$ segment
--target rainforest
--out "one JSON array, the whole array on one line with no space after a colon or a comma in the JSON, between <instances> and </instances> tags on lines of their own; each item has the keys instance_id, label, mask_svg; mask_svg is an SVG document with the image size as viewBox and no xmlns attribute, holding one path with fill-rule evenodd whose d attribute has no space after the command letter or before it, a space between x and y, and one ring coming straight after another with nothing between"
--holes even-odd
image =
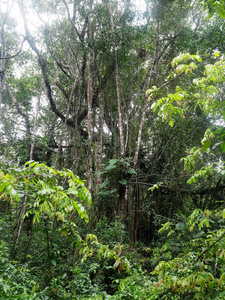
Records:
<instances>
[{"instance_id":1,"label":"rainforest","mask_svg":"<svg viewBox=\"0 0 225 300\"><path fill-rule=\"evenodd\" d=\"M219 0L23 0L1 0L0 7L0 299L41 300L125 299L164 300L225 299L225 61L225 0Z\"/></svg>"}]
</instances>

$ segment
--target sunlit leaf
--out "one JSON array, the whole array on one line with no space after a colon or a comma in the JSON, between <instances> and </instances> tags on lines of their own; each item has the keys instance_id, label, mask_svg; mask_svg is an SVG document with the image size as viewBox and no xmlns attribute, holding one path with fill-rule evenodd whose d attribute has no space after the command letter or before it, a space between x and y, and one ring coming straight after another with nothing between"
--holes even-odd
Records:
<instances>
[{"instance_id":1,"label":"sunlit leaf","mask_svg":"<svg viewBox=\"0 0 225 300\"><path fill-rule=\"evenodd\" d=\"M221 145L222 151L225 152L225 143L224 141Z\"/></svg>"}]
</instances>

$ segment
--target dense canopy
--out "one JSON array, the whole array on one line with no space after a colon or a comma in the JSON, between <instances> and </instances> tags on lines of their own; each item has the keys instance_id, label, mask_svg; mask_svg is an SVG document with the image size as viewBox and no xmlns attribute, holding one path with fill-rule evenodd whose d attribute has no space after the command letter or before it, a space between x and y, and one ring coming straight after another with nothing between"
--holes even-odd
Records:
<instances>
[{"instance_id":1,"label":"dense canopy","mask_svg":"<svg viewBox=\"0 0 225 300\"><path fill-rule=\"evenodd\" d=\"M0 233L0 299L9 299L225 299L225 208L224 204L225 174L224 164L225 140L225 106L224 102L225 54L225 2L221 0L144 0L140 2L128 0L5 0L0 3Z\"/></svg>"}]
</instances>

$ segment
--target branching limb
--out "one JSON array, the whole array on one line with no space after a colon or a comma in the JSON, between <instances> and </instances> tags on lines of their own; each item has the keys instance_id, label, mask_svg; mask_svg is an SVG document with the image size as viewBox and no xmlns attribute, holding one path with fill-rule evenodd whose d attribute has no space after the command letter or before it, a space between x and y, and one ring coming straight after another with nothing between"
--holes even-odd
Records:
<instances>
[{"instance_id":1,"label":"branching limb","mask_svg":"<svg viewBox=\"0 0 225 300\"><path fill-rule=\"evenodd\" d=\"M24 42L26 41L26 37L24 37L22 42L21 45L20 49L19 50L16 54L10 56L4 57L0 57L0 60L5 60L14 58L20 54L23 48Z\"/></svg>"}]
</instances>

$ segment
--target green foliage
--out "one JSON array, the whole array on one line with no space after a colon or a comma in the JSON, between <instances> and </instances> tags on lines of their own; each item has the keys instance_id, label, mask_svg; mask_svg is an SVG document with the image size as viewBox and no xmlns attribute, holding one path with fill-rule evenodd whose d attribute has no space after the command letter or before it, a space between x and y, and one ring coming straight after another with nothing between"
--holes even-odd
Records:
<instances>
[{"instance_id":1,"label":"green foliage","mask_svg":"<svg viewBox=\"0 0 225 300\"><path fill-rule=\"evenodd\" d=\"M197 221L198 225L198 229L193 232L191 227L190 237L188 242L187 237L188 233L187 228L184 223L179 222L175 224L172 222L167 222L160 231L161 235L165 231L170 232L167 234L168 240L160 249L155 249L153 255L152 262L161 255L161 260L150 274L146 274L141 268L132 268L132 272L126 278L121 280L118 291L111 299L124 299L132 297L132 299L181 299L185 296L185 299L206 299L210 296L210 299L222 299L224 294L224 288L221 284L223 279L224 257L223 245L225 241L224 238L224 230L218 230L215 232L211 232L213 230L212 225L215 226L215 220L220 218L222 214L214 213L209 211L201 212L197 210L190 216L188 224L190 225ZM180 245L176 252L172 251L176 244ZM214 222L210 223L206 222L210 218L214 218ZM181 242L185 237L186 241ZM200 249L204 250L200 253ZM205 227L205 234L203 231ZM178 243L179 237L181 239Z\"/></svg>"},{"instance_id":2,"label":"green foliage","mask_svg":"<svg viewBox=\"0 0 225 300\"><path fill-rule=\"evenodd\" d=\"M133 11L132 5L124 9L125 2L112 1L113 18L115 23L115 41L117 48L126 151L127 158L116 158L119 151L118 112L116 97L114 66L107 1L94 1L91 15L88 1L68 1L40 1L23 1L27 12L33 7L44 21L48 15L49 20L33 38L41 48L39 60L45 70L43 94L47 91L51 104L51 111L41 96L40 113L34 138L32 133L35 109L31 105L38 96L41 80L34 57L24 49L16 64L10 60L6 80L14 89L17 105L27 113L28 120L15 107L5 88L3 98L3 115L0 131L4 133L0 145L1 158L9 164L10 168L3 167L0 173L0 236L2 240L0 247L0 299L7 299L206 299L224 299L225 290L224 219L224 162L225 140L224 126L221 120L225 120L224 97L224 58L217 50L210 56L215 49L224 50L223 25L216 15L225 18L224 1L201 1L211 20L207 24L197 1L173 0L149 1L146 12L142 16ZM102 143L101 155L105 162L100 173L103 181L98 194L93 193L94 204L91 209L91 196L82 180L63 166L69 166L83 177L87 172L86 102L90 53L93 59L93 134L96 142L98 128L100 138L100 101L104 107ZM61 136L63 137L59 162L61 171L33 161L20 168L13 167L11 162L28 160L31 139L35 144L37 160L50 162ZM145 99L145 90L151 81L152 87L147 92L153 113L146 111L138 162L134 171L132 160L139 126ZM119 212L118 198L123 195L126 217L123 224L114 216ZM13 48L8 49L9 53L14 52L15 42L9 34L8 44ZM63 117L68 114L67 123L73 130L67 130ZM14 116L19 114L26 122L25 126ZM21 129L15 128L18 124L27 130L25 138ZM89 15L91 17L93 37L90 37ZM13 74L18 65L21 75ZM21 216L24 205L26 210L23 220ZM93 169L98 165L93 156Z\"/></svg>"},{"instance_id":3,"label":"green foliage","mask_svg":"<svg viewBox=\"0 0 225 300\"><path fill-rule=\"evenodd\" d=\"M95 235L90 233L86 235L86 239L82 240L78 233L75 225L71 220L71 214L75 211L83 218L87 221L87 213L80 203L85 202L88 207L91 203L90 195L84 185L84 183L69 170L59 171L35 162L29 162L23 169L13 168L9 171L15 176L2 174L1 182L4 187L4 192L9 194L12 198L12 206L15 207L16 203L13 198L22 199L27 195L27 212L25 216L25 220L31 216L35 225L41 229L34 231L38 238L43 240L42 227L48 234L43 238L47 248L43 248L46 254L39 257L32 257L33 262L43 265L43 258L46 256L50 264L47 271L52 273L45 276L51 276L50 281L50 286L43 294L43 299L51 299L57 296L60 299L78 299L78 295L89 295L93 294L99 290L106 289L112 292L118 284L113 283L114 279L116 280L124 274L124 270L129 268L129 263L125 256L122 255L122 245L111 242L111 248L106 244L100 243ZM57 232L60 232L65 241L70 241L73 248L74 243L79 250L79 254L83 263L96 257L97 263L92 262L88 272L82 272L78 267L73 269L73 276L68 277L68 270L61 269L62 275L58 274L54 278L55 273L61 262L59 253L63 254L63 245L60 246L60 238ZM37 296L36 291L41 283L37 284L34 277L23 264L24 283L17 280L12 276L13 284L7 278L7 273L3 271L6 274L2 282L3 288L2 296L11 297L8 289L18 296L17 299L42 299L41 293L39 298ZM121 233L121 226L117 230L111 229L115 240ZM99 285L94 287L90 278L95 273L97 274L96 281ZM7 265L3 256L4 266L9 272L18 273L13 269L11 270ZM8 188L10 183L17 192L16 197L14 193L10 193L12 187ZM38 254L38 250L39 244L33 254ZM58 230L53 229L58 222ZM36 267L32 271L37 272ZM31 258L28 254L27 259ZM30 295L27 291L31 291Z\"/></svg>"},{"instance_id":4,"label":"green foliage","mask_svg":"<svg viewBox=\"0 0 225 300\"><path fill-rule=\"evenodd\" d=\"M185 116L185 108L188 107L188 101L189 95L187 91L181 87L177 86L176 88L176 92L168 94L166 97L160 97L156 101L152 103L151 108L154 112L158 109L158 115L162 117L162 121L167 121L172 128L176 120L176 116L179 115L184 118ZM176 67L172 73L168 76L164 85L182 75L186 75L193 72L197 67L195 61L199 63L203 61L198 54L196 55L191 55L188 53L184 53L186 54L181 54L173 59L172 64L171 62L172 67ZM157 92L161 89L155 87L146 91L147 95L150 93L149 100L153 97L157 97Z\"/></svg>"},{"instance_id":5,"label":"green foliage","mask_svg":"<svg viewBox=\"0 0 225 300\"><path fill-rule=\"evenodd\" d=\"M162 120L168 120L169 124L173 127L175 115L180 115L184 118L185 110L190 108L188 104L191 100L195 102L195 109L199 106L204 112L209 113L213 113L214 116L223 114L224 107L220 100L218 99L217 95L220 91L222 94L222 88L221 84L224 79L224 70L225 66L223 57L222 57L213 64L206 64L204 72L203 71L204 76L195 78L191 81L193 82L189 89L177 86L175 93L170 93L167 97L163 97L154 102L151 107L155 112L157 108L161 108L158 113L161 117L162 115ZM176 66L175 73L171 73L170 77L174 78L178 75L186 74L187 75L192 72L197 68L197 65L192 62L188 65L182 63L191 60L195 60L199 62L203 62L202 61L199 55L191 55L188 53L184 53L173 59L172 64L173 67Z\"/></svg>"},{"instance_id":6,"label":"green foliage","mask_svg":"<svg viewBox=\"0 0 225 300\"><path fill-rule=\"evenodd\" d=\"M208 19L212 18L215 13L217 12L221 18L225 18L225 4L224 0L214 1L216 0L204 0L203 2L202 0L204 10L208 10L208 15L207 19Z\"/></svg>"},{"instance_id":7,"label":"green foliage","mask_svg":"<svg viewBox=\"0 0 225 300\"><path fill-rule=\"evenodd\" d=\"M13 202L13 200L19 201L18 193L16 191L13 186L16 181L16 178L13 176L9 174L6 174L6 175L2 172L0 172L0 192L3 196L5 194L3 193L9 194L11 199L11 202Z\"/></svg>"},{"instance_id":8,"label":"green foliage","mask_svg":"<svg viewBox=\"0 0 225 300\"><path fill-rule=\"evenodd\" d=\"M1 299L21 299L30 300L34 299L41 300L46 300L51 299L47 295L46 290L41 290L37 282L37 278L33 275L27 264L22 264L19 262L10 260L9 250L6 244L1 240L0 247L0 295Z\"/></svg>"},{"instance_id":9,"label":"green foliage","mask_svg":"<svg viewBox=\"0 0 225 300\"><path fill-rule=\"evenodd\" d=\"M165 251L171 251L171 247L175 246L178 236L182 237L182 232L186 226L184 228L181 223L173 224L173 222L167 222L160 231L161 235L165 231L169 231L167 237L171 240L170 247L162 247L164 255L167 259L159 263L152 274L157 274L160 285L160 289L169 291L171 287L172 294L185 295L186 299L191 299L192 295L196 297L203 298L208 294L213 295L214 291L218 295L218 299L222 298L224 288L221 285L221 276L223 276L224 261L223 254L224 234L224 230L218 229L218 224L221 224L222 211L211 211L207 210L203 211L196 209L190 216L187 225L190 226L189 243L187 239L187 231L185 235L186 240L184 245L183 241L183 251L181 247L177 257L168 260L168 256L165 256ZM181 240L178 244L182 245ZM196 224L198 228L194 229Z\"/></svg>"},{"instance_id":10,"label":"green foliage","mask_svg":"<svg viewBox=\"0 0 225 300\"><path fill-rule=\"evenodd\" d=\"M87 206L91 206L91 196L83 182L69 170L59 171L47 166L43 163L32 162L28 162L24 168L11 169L10 172L15 176L9 175L1 175L1 190L10 194L11 197L22 200L23 197L28 197L27 206L27 211L25 216L33 215L33 222L39 222L40 217L46 216L51 219L56 218L64 222L72 211L77 211L81 218L88 222L89 218L85 208L82 204L83 201Z\"/></svg>"},{"instance_id":11,"label":"green foliage","mask_svg":"<svg viewBox=\"0 0 225 300\"><path fill-rule=\"evenodd\" d=\"M95 233L98 238L98 240L105 243L111 247L114 247L117 242L119 242L123 245L126 241L126 232L125 225L123 224L118 220L115 221L117 222L112 222L107 218L102 218L96 225L93 232Z\"/></svg>"},{"instance_id":12,"label":"green foliage","mask_svg":"<svg viewBox=\"0 0 225 300\"><path fill-rule=\"evenodd\" d=\"M25 167L21 168L11 168L6 175L1 171L1 189L2 195L9 194L11 201L11 205L12 209L17 209L18 202L24 205L24 198L26 201L26 213L24 217L24 221L36 235L36 238L42 241L42 244L34 238L31 246L29 237L23 236L20 247L16 249L18 258L29 260L30 254L26 257L24 256L31 248L34 245L32 261L38 264L43 273L45 267L42 262L47 263L48 269L45 279L48 283L50 279L53 282L55 270L61 262L60 254L64 253L65 250L60 240L64 239L66 243L70 242L72 246L82 241L77 230L74 218L71 218L74 213L78 213L78 216L88 222L89 218L86 210L91 204L91 196L83 182L69 170L65 170L61 171L52 169L43 163L32 162L27 163ZM24 242L26 249L24 254L20 254ZM29 280L29 275L27 279L27 272L25 268L25 280ZM61 299L66 299L66 290L64 295ZM46 294L50 295L52 291L48 290ZM33 290L30 288L25 285L26 289ZM43 280L45 275L40 276ZM40 254L41 249L44 252ZM26 295L24 291L24 300ZM32 222L29 226L30 219ZM42 299L49 299L47 297Z\"/></svg>"},{"instance_id":13,"label":"green foliage","mask_svg":"<svg viewBox=\"0 0 225 300\"><path fill-rule=\"evenodd\" d=\"M132 159L128 158L122 159L124 158L119 158L121 159L111 159L108 163L107 165L102 165L103 169L100 173L103 175L104 180L100 187L99 195L104 196L110 195L111 194L118 195L118 188L116 189L120 183L120 185L126 185L128 181L128 180L131 176L136 174L136 172L132 167ZM113 186L113 189L109 190L108 186Z\"/></svg>"}]
</instances>

